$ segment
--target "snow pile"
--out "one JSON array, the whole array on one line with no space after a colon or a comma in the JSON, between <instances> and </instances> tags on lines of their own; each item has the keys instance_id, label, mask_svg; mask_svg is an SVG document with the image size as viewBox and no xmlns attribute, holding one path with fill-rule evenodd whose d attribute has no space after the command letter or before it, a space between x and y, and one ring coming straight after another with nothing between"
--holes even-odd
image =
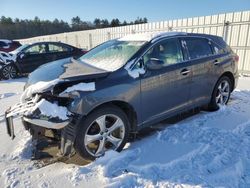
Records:
<instances>
[{"instance_id":1,"label":"snow pile","mask_svg":"<svg viewBox=\"0 0 250 188\"><path fill-rule=\"evenodd\" d=\"M166 127L165 122L157 126L156 131L150 133L151 136L139 135L143 138L131 143L120 153L112 151L106 153L105 156L100 158L86 166L70 165L61 163L57 163L38 169L30 159L31 143L27 133L21 125L21 120L15 120L15 128L16 138L11 142L6 133L4 122L0 120L0 136L0 172L0 187L101 187L245 187L250 187L250 94L250 78L240 78L237 90L232 93L232 98L227 106L220 110L215 112L201 112L188 118ZM0 88L5 88L4 93L17 93L22 90L24 83L16 80L0 82ZM19 94L1 99L0 108L0 117L4 114L4 110L18 101Z\"/></svg>"},{"instance_id":2,"label":"snow pile","mask_svg":"<svg viewBox=\"0 0 250 188\"><path fill-rule=\"evenodd\" d=\"M2 99L13 96L14 95L16 95L16 93L7 93L1 94L0 92L0 99Z\"/></svg>"},{"instance_id":3,"label":"snow pile","mask_svg":"<svg viewBox=\"0 0 250 188\"><path fill-rule=\"evenodd\" d=\"M68 115L70 115L66 107L58 106L57 104L51 103L48 101L44 99L41 99L32 109L32 110L27 113L32 113L34 110L39 109L42 115L49 117L53 117L55 118L57 117L62 120L69 120Z\"/></svg>"},{"instance_id":4,"label":"snow pile","mask_svg":"<svg viewBox=\"0 0 250 188\"><path fill-rule=\"evenodd\" d=\"M21 102L25 102L25 98L26 99L30 98L33 94L39 93L47 90L54 86L61 81L60 79L56 79L48 82L41 81L37 83L32 85L25 89L25 90L21 96Z\"/></svg>"},{"instance_id":5,"label":"snow pile","mask_svg":"<svg viewBox=\"0 0 250 188\"><path fill-rule=\"evenodd\" d=\"M115 55L111 57L100 57L92 59L90 61L87 59L83 59L84 62L88 64L93 65L99 68L100 69L110 72L113 72L121 67L127 59L128 58L124 55Z\"/></svg>"},{"instance_id":6,"label":"snow pile","mask_svg":"<svg viewBox=\"0 0 250 188\"><path fill-rule=\"evenodd\" d=\"M156 38L158 39L162 37L165 37L179 35L186 35L186 33L182 32L156 32L152 33L142 33L130 34L118 39L120 41L146 41L148 42L152 40L152 39L156 39Z\"/></svg>"},{"instance_id":7,"label":"snow pile","mask_svg":"<svg viewBox=\"0 0 250 188\"><path fill-rule=\"evenodd\" d=\"M4 61L3 62L4 64L8 64L12 61L15 61L17 59L13 56L12 56L8 53L1 51L0 52L0 59Z\"/></svg>"},{"instance_id":8,"label":"snow pile","mask_svg":"<svg viewBox=\"0 0 250 188\"><path fill-rule=\"evenodd\" d=\"M95 89L95 82L91 82L89 83L80 83L67 88L67 89L60 94L61 95L66 94L64 93L69 93L73 91L94 91Z\"/></svg>"},{"instance_id":9,"label":"snow pile","mask_svg":"<svg viewBox=\"0 0 250 188\"><path fill-rule=\"evenodd\" d=\"M136 78L137 78L141 75L139 74L143 74L145 73L145 69L143 68L133 68L132 66L134 62L135 61L132 61L128 63L127 64L125 67L125 68L130 76L135 79Z\"/></svg>"},{"instance_id":10,"label":"snow pile","mask_svg":"<svg viewBox=\"0 0 250 188\"><path fill-rule=\"evenodd\" d=\"M250 119L249 115L250 109L250 91L238 91L233 94L234 102L230 103L228 107L213 113L203 112L188 119L167 128L148 138L144 138L138 142L134 143L126 150L119 154L112 151L88 166L79 168L82 171L88 169L90 172L81 175L85 177L98 170L103 177L107 181L106 185L113 187L156 187L160 186L165 187L174 187L178 186L183 187L250 187L250 139L249 135L250 131ZM83 177L79 182L84 179Z\"/></svg>"},{"instance_id":11,"label":"snow pile","mask_svg":"<svg viewBox=\"0 0 250 188\"><path fill-rule=\"evenodd\" d=\"M51 103L45 99L41 99L33 108L26 112L26 114L30 114L36 110L37 109L39 109L42 115L49 117L57 117L61 119L62 120L69 120L68 115L70 115L69 112L66 107L59 106L55 103ZM23 93L21 97L21 102L25 102L25 99L29 98L34 94L39 93L45 91L49 89L61 81L60 79L57 79L47 82L42 81L28 87ZM67 88L67 89L60 94L61 97L64 94L69 93L73 91L94 91L95 89L95 84L96 83L93 82L89 83L80 83Z\"/></svg>"},{"instance_id":12,"label":"snow pile","mask_svg":"<svg viewBox=\"0 0 250 188\"><path fill-rule=\"evenodd\" d=\"M128 73L131 77L136 78L137 78L141 75L139 74L144 74L145 73L145 69L143 68L135 68L137 69L129 70L128 69Z\"/></svg>"},{"instance_id":13,"label":"snow pile","mask_svg":"<svg viewBox=\"0 0 250 188\"><path fill-rule=\"evenodd\" d=\"M130 34L118 39L120 41L150 41L154 35L151 33L138 33L136 34Z\"/></svg>"}]
</instances>

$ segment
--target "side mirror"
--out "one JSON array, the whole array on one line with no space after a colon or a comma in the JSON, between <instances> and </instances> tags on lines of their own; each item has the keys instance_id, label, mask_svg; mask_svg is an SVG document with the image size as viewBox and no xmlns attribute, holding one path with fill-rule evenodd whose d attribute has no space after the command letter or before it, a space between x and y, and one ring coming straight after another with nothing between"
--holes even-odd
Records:
<instances>
[{"instance_id":1,"label":"side mirror","mask_svg":"<svg viewBox=\"0 0 250 188\"><path fill-rule=\"evenodd\" d=\"M160 69L164 67L164 61L161 60L156 58L150 58L150 59L146 64L146 68L149 70L156 70Z\"/></svg>"}]
</instances>

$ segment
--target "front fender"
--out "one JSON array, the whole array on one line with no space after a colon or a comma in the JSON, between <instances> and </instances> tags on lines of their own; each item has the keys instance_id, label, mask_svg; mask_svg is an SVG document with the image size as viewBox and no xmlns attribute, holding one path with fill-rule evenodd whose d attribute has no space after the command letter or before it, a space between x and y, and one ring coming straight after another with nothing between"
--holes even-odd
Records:
<instances>
[{"instance_id":1,"label":"front fender","mask_svg":"<svg viewBox=\"0 0 250 188\"><path fill-rule=\"evenodd\" d=\"M130 105L138 112L140 111L140 88L139 83L141 82L137 81L139 82L134 82L130 84L123 84L114 86L96 91L92 92L88 92L87 94L83 92L79 94L80 97L75 98L73 102L69 105L68 109L73 113L85 116L98 107L106 103L117 101L119 101L127 103Z\"/></svg>"}]
</instances>

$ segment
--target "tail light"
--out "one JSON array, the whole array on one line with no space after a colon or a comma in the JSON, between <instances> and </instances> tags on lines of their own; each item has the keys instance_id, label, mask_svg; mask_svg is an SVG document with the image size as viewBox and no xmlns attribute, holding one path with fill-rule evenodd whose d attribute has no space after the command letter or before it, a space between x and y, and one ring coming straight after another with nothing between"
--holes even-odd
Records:
<instances>
[{"instance_id":1,"label":"tail light","mask_svg":"<svg viewBox=\"0 0 250 188\"><path fill-rule=\"evenodd\" d=\"M85 54L89 51L86 50L82 50L82 53Z\"/></svg>"}]
</instances>

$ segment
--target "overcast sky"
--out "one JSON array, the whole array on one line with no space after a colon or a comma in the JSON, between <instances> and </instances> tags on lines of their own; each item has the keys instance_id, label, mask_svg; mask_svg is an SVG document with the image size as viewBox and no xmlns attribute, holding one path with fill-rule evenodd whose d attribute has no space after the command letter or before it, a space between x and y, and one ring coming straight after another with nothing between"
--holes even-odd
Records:
<instances>
[{"instance_id":1,"label":"overcast sky","mask_svg":"<svg viewBox=\"0 0 250 188\"><path fill-rule=\"evenodd\" d=\"M125 20L130 21L134 20L138 17L147 17L150 22L155 21L159 21L171 19L190 17L238 11L246 10L250 10L250 0L0 0L0 16L6 16L14 18L32 19L36 16L42 19L47 19L52 20L56 18L65 20L66 21L70 21L73 16L80 16L81 20L92 21L96 18L106 18L109 20L113 18L118 18L122 21Z\"/></svg>"}]
</instances>

